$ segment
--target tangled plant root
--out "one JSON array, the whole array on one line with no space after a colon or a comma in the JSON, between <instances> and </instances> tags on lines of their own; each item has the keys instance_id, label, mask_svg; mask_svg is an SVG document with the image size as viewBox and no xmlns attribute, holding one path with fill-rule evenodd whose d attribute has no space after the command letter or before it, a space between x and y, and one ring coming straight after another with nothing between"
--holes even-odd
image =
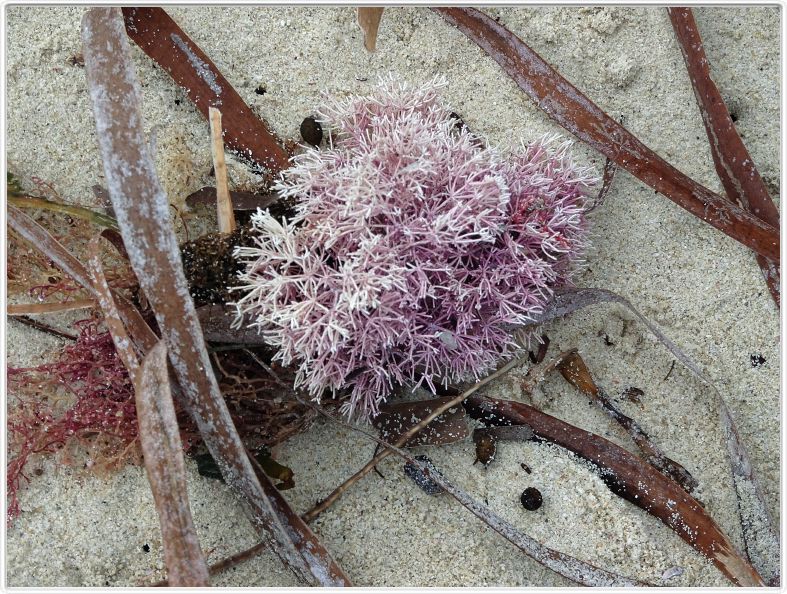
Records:
<instances>
[{"instance_id":1,"label":"tangled plant root","mask_svg":"<svg viewBox=\"0 0 787 594\"><path fill-rule=\"evenodd\" d=\"M275 187L283 197L296 201L297 214L288 221L259 210L252 218L256 245L235 250L244 267L237 304L239 319L259 328L268 343L278 348L276 361L299 366L295 382L318 400L324 392L350 391L342 410L348 415L373 416L396 386L455 382L480 377L520 350L511 331L542 311L555 288L568 284L588 240L584 215L589 191L598 180L592 171L573 164L566 144L547 138L524 147L506 158L459 125L439 97L440 81L416 88L391 80L383 82L372 96L330 101L317 112L324 128L331 131L327 150L308 149L297 157Z\"/></svg>"}]
</instances>

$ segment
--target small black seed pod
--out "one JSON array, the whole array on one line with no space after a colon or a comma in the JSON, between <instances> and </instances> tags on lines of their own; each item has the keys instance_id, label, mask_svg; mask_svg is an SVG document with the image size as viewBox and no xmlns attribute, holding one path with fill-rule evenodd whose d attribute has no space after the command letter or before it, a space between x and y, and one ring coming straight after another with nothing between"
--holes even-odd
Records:
<instances>
[{"instance_id":1,"label":"small black seed pod","mask_svg":"<svg viewBox=\"0 0 787 594\"><path fill-rule=\"evenodd\" d=\"M321 125L313 116L309 116L303 120L300 126L300 133L304 141L309 144L316 147L320 145L323 133Z\"/></svg>"},{"instance_id":2,"label":"small black seed pod","mask_svg":"<svg viewBox=\"0 0 787 594\"><path fill-rule=\"evenodd\" d=\"M542 496L539 490L533 487L528 487L521 493L520 499L522 506L529 511L534 511L541 507L543 501Z\"/></svg>"}]
</instances>

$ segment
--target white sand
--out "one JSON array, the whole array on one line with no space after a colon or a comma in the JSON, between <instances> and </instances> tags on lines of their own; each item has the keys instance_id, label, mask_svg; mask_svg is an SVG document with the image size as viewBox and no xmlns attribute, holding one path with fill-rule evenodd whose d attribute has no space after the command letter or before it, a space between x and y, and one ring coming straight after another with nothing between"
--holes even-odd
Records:
<instances>
[{"instance_id":1,"label":"white sand","mask_svg":"<svg viewBox=\"0 0 787 594\"><path fill-rule=\"evenodd\" d=\"M593 214L594 244L579 285L609 288L624 295L702 366L727 399L761 478L772 515L779 519L779 317L750 252L621 172L605 205ZM350 8L169 8L171 14L213 60L246 101L283 136L293 136L322 93L365 93L379 75L394 71L417 83L442 73L450 83L445 96L473 130L486 134L492 143L510 144L558 130L474 44L425 8L386 10L375 55L365 52ZM665 10L644 8L487 8L612 116L625 118L625 125L658 153L712 190L723 191L715 174L699 112ZM588 468L559 448L530 444L502 443L496 462L486 470L472 465L473 445L468 441L428 452L444 473L524 531L552 547L622 574L659 583L663 572L678 565L685 572L665 583L672 586L720 586L728 583L718 571L657 520L611 494ZM313 525L355 584L381 586L568 585L567 581L535 563L447 498L425 496L404 477L396 460L380 465L386 480L369 475ZM9 586L69 586L134 585L163 577L160 533L143 469L132 467L104 480L43 462L45 472L20 494L24 513L8 531L6 569ZM52 182L67 200L91 203L91 185L103 182L83 70L67 63L80 50L79 25L83 8L14 8L7 9L7 151L10 167L23 180L35 175ZM736 505L712 393L678 366L664 382L673 358L620 308L598 306L546 327L555 350L577 346L602 385L615 395L628 385L644 389L643 406L621 402L671 457L685 465L701 483L701 500L738 547L742 544ZM775 197L779 189L779 14L777 8L695 9L716 82L738 115L737 127ZM211 181L207 125L166 75L135 47L134 56L143 89L147 129L156 131L160 172L167 189L183 195ZM285 494L296 510L304 511L368 460L374 446L345 429L321 424L283 446L280 459L296 471L296 488ZM253 544L256 535L230 492L219 483L199 477L192 465L189 488L196 525L211 562ZM535 400L545 411L632 448L627 436L558 377L547 380ZM292 577L270 553L220 576L216 585L296 585ZM8 325L9 364L36 363L58 343L11 321ZM525 486L537 486L545 496L539 512L524 512L517 499ZM508 397L520 397L514 374L490 390ZM580 158L602 167L601 157L579 145ZM767 363L752 368L752 354L761 354ZM250 182L236 167L235 183ZM524 460L534 471L528 476L519 467ZM599 333L609 335L615 346L606 346Z\"/></svg>"}]
</instances>

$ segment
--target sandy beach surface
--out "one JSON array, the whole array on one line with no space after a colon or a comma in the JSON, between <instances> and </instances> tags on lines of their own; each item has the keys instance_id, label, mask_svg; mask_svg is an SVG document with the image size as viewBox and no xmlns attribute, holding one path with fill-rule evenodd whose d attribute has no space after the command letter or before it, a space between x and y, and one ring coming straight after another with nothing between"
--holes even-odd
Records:
<instances>
[{"instance_id":1,"label":"sandy beach surface","mask_svg":"<svg viewBox=\"0 0 787 594\"><path fill-rule=\"evenodd\" d=\"M761 480L771 515L778 521L780 472L779 316L751 252L673 204L625 172L620 172L604 205L592 214L593 244L578 285L607 288L626 297L700 365L727 401ZM442 74L448 82L444 97L469 126L496 145L505 146L560 131L477 46L426 8L398 8L385 11L375 54L365 52L352 8L169 7L167 11L213 60L243 98L283 137L298 137L298 126L325 94L342 95L367 93L379 76L394 72L416 84ZM611 493L590 467L559 447L506 441L489 467L473 466L474 450L470 439L447 447L422 449L450 479L529 535L551 547L615 572L657 584L682 587L730 585L720 572L659 521ZM705 186L724 193L714 169L702 121L666 11L655 7L553 8L486 8L592 99L659 154ZM369 474L312 526L357 586L566 586L572 583L534 562L447 497L428 497L403 474L400 461L390 458L379 467L385 478ZM143 468L131 467L101 478L45 460L37 464L45 471L20 492L23 513L6 532L7 586L131 586L154 582L165 575L158 521ZM679 364L668 374L674 359L627 311L616 306L596 306L544 327L552 342L550 354L576 346L602 386L615 397L632 385L644 391L640 405L621 398L615 401L700 482L698 497L738 548L743 546L738 509L713 393ZM92 204L91 185L104 183L83 69L68 60L81 52L80 23L84 7L10 7L6 9L7 156L9 167L25 184L33 175L51 182L67 201ZM778 8L706 8L694 10L716 81L736 118L736 126L775 199L779 196L780 45ZM203 185L212 185L208 126L171 79L134 46L133 55L142 88L146 130L156 138L158 171L174 204ZM375 445L345 427L321 423L282 445L278 458L296 471L296 486L285 495L298 512L306 510L369 460ZM200 476L189 462L189 494L202 546L212 563L255 543L255 532L233 494L223 484ZM558 376L548 378L532 399L542 410L636 451L626 433ZM270 552L218 576L212 583L223 586L295 586L295 579ZM30 365L49 359L61 342L10 320L6 325L7 365ZM521 368L489 387L488 394L520 399ZM538 487L545 503L537 512L523 510L518 497L527 486ZM230 165L235 188L253 189L256 180L239 164ZM576 158L601 170L603 157L577 143ZM43 318L60 326L72 319L62 315Z\"/></svg>"}]
</instances>

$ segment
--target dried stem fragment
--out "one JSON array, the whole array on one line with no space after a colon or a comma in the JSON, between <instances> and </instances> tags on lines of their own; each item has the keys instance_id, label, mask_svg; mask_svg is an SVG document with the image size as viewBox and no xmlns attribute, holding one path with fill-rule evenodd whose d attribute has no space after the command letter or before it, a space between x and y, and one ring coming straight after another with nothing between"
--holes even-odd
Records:
<instances>
[{"instance_id":1,"label":"dried stem fragment","mask_svg":"<svg viewBox=\"0 0 787 594\"><path fill-rule=\"evenodd\" d=\"M221 112L213 107L209 107L209 115L211 138L211 145L216 183L216 198L219 233L231 233L236 227L229 187L227 170L224 152L224 145L222 137Z\"/></svg>"}]
</instances>

